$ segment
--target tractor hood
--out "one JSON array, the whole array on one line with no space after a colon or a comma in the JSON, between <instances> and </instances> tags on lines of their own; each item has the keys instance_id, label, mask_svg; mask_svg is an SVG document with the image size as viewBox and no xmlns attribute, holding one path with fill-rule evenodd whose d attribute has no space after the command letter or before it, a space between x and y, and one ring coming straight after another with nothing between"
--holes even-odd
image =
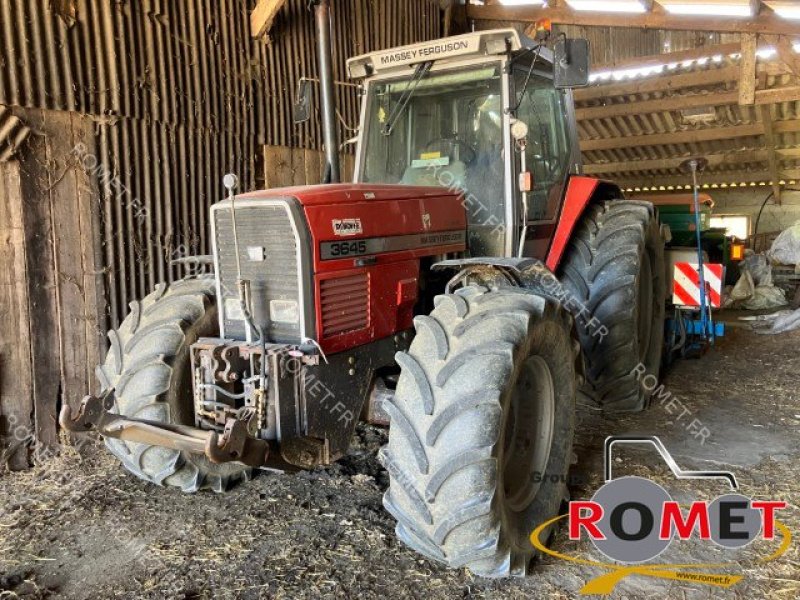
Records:
<instances>
[{"instance_id":1,"label":"tractor hood","mask_svg":"<svg viewBox=\"0 0 800 600\"><path fill-rule=\"evenodd\" d=\"M338 184L324 184L284 187L250 192L236 196L236 200L248 200L269 199L279 197L293 197L303 206L312 206L338 204L350 204L356 202L371 201L398 201L414 199L439 198L445 195L459 195L440 187L381 184L347 183Z\"/></svg>"}]
</instances>

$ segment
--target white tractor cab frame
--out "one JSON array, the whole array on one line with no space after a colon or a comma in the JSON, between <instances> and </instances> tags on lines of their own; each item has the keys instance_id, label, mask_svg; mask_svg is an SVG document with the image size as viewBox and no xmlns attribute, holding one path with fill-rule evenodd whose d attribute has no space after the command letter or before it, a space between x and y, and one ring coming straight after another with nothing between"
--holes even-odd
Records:
<instances>
[{"instance_id":1,"label":"white tractor cab frame","mask_svg":"<svg viewBox=\"0 0 800 600\"><path fill-rule=\"evenodd\" d=\"M350 77L365 80L354 177L355 182L438 186L463 190L469 223L469 246L472 256L519 257L543 257L555 229L569 175L581 175L582 165L570 88L588 83L588 46L584 40L557 39L555 53L542 42L526 48L513 28L478 32L371 53L350 59L347 64Z\"/></svg>"}]
</instances>

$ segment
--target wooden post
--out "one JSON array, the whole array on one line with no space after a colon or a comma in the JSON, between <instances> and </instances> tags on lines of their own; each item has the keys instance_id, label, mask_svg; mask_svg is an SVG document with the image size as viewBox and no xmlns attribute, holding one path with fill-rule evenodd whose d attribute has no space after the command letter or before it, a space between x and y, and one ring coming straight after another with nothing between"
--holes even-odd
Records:
<instances>
[{"instance_id":1,"label":"wooden post","mask_svg":"<svg viewBox=\"0 0 800 600\"><path fill-rule=\"evenodd\" d=\"M756 77L756 64L757 36L754 34L742 34L742 46L740 64L739 95L739 105L752 105L755 101Z\"/></svg>"},{"instance_id":2,"label":"wooden post","mask_svg":"<svg viewBox=\"0 0 800 600\"><path fill-rule=\"evenodd\" d=\"M31 366L31 333L27 299L29 283L26 264L26 242L23 225L23 203L20 179L20 171L18 162L0 162L0 237L2 244L0 255L0 352L0 439L3 443L3 462L13 470L25 469L29 464L27 448L34 435L31 416L33 412L33 386Z\"/></svg>"},{"instance_id":3,"label":"wooden post","mask_svg":"<svg viewBox=\"0 0 800 600\"><path fill-rule=\"evenodd\" d=\"M52 451L57 447L58 441L56 431L56 411L61 389L60 341L59 337L57 287L54 265L53 229L54 225L49 188L47 134L32 136L20 158L21 189L25 206L23 217L28 282L27 293L30 323L31 362L29 367L33 378L35 428L37 453ZM24 119L36 132L44 132L46 127L43 110L28 110Z\"/></svg>"},{"instance_id":4,"label":"wooden post","mask_svg":"<svg viewBox=\"0 0 800 600\"><path fill-rule=\"evenodd\" d=\"M764 129L766 147L769 152L769 168L775 202L777 205L781 205L781 195L779 163L776 149L777 139L771 114L771 107L767 105L759 107L761 119Z\"/></svg>"}]
</instances>

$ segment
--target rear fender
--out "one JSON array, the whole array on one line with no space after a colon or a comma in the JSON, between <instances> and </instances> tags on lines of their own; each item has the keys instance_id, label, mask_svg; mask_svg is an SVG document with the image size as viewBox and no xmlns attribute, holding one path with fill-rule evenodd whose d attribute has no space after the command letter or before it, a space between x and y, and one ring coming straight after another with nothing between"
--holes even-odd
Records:
<instances>
[{"instance_id":1,"label":"rear fender","mask_svg":"<svg viewBox=\"0 0 800 600\"><path fill-rule=\"evenodd\" d=\"M553 272L557 272L559 265L575 227L589 206L595 203L613 199L620 199L624 197L621 188L614 183L594 178L579 176L573 176L569 179L555 232L545 262L547 267Z\"/></svg>"}]
</instances>

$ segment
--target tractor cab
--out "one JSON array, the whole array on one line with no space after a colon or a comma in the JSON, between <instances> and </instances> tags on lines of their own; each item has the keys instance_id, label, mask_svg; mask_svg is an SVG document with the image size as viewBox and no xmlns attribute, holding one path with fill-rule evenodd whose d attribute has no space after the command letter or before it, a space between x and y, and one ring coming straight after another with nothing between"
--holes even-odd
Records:
<instances>
[{"instance_id":1,"label":"tractor cab","mask_svg":"<svg viewBox=\"0 0 800 600\"><path fill-rule=\"evenodd\" d=\"M355 182L443 187L464 192L464 204L468 217L470 254L477 256L517 256L521 238L524 234L523 255L542 258L558 215L568 175L580 173L580 158L569 89L554 86L554 53L543 44L525 48L514 29L478 32L361 56L347 62L351 77L364 78L365 89L355 173Z\"/></svg>"}]
</instances>

